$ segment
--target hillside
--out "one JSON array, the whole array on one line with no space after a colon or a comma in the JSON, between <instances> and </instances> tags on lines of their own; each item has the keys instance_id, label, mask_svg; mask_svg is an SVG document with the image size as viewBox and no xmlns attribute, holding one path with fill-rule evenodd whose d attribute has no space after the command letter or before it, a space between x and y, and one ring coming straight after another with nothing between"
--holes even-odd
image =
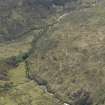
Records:
<instances>
[{"instance_id":1,"label":"hillside","mask_svg":"<svg viewBox=\"0 0 105 105\"><path fill-rule=\"evenodd\" d=\"M105 68L105 45L105 10L105 0L0 0L0 105L105 105Z\"/></svg>"}]
</instances>

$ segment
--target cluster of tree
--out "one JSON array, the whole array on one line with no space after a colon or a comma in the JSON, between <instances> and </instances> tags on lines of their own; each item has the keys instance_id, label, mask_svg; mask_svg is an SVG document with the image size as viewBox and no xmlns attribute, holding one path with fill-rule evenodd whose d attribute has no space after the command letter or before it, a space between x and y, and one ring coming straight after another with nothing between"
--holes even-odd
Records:
<instances>
[{"instance_id":1,"label":"cluster of tree","mask_svg":"<svg viewBox=\"0 0 105 105\"><path fill-rule=\"evenodd\" d=\"M59 6L64 6L67 2L71 3L69 2L76 2L80 0L31 0L26 2L28 3L28 4L33 6L34 5L41 5L48 8L51 8L53 4Z\"/></svg>"},{"instance_id":2,"label":"cluster of tree","mask_svg":"<svg viewBox=\"0 0 105 105\"><path fill-rule=\"evenodd\" d=\"M68 3L73 2L77 2L79 0L52 0L53 4L58 5L65 5L65 3L70 2Z\"/></svg>"},{"instance_id":3,"label":"cluster of tree","mask_svg":"<svg viewBox=\"0 0 105 105\"><path fill-rule=\"evenodd\" d=\"M83 89L82 89L80 90L79 90L75 92L72 94L72 98L73 102L72 105L92 105L93 103L92 104L92 99L89 92Z\"/></svg>"}]
</instances>

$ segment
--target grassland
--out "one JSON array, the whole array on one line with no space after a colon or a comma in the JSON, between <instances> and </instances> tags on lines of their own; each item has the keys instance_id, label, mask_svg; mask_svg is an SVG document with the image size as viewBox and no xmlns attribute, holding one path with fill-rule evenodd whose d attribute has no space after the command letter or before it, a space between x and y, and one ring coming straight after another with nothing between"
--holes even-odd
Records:
<instances>
[{"instance_id":1,"label":"grassland","mask_svg":"<svg viewBox=\"0 0 105 105\"><path fill-rule=\"evenodd\" d=\"M25 67L24 63L21 63L16 69L12 69L8 74L9 78L8 84L11 83L12 83L12 85L8 90L4 90L3 92L3 89L1 93L0 91L0 105L62 105L62 103L59 103L57 99L45 92L33 81L28 80L26 77L25 71ZM6 84L6 82L2 82L2 84L3 86L3 83Z\"/></svg>"},{"instance_id":2,"label":"grassland","mask_svg":"<svg viewBox=\"0 0 105 105\"><path fill-rule=\"evenodd\" d=\"M51 95L39 86L38 85L35 81L29 80L26 75L26 67L24 60L22 61L24 62L18 62L18 64L14 65L15 60L18 59L22 59L17 57L21 57L21 53L22 54L29 52L32 47L33 36L35 33L35 35L39 33L39 30L38 33L35 31L34 31L31 36L31 33L29 33L30 35L29 37L23 38L22 38L11 43L12 42L6 43L1 43L0 46L1 50L0 51L0 79L0 105L63 105L63 103L59 102L59 100L52 95Z\"/></svg>"},{"instance_id":3,"label":"grassland","mask_svg":"<svg viewBox=\"0 0 105 105\"><path fill-rule=\"evenodd\" d=\"M100 4L95 4L94 0L80 0L84 3L76 8L72 11L68 12L70 10L61 11L51 15L49 9L45 5L41 7L33 3L33 0L31 1L23 0L19 2L17 1L16 6L14 3L12 9L10 3L10 8L4 8L5 6L0 9L0 14L6 18L0 25L0 38L0 84L0 105L64 105L64 103L68 103L71 105L105 105L105 34L105 11L104 3ZM33 28L37 26L45 26L42 33L39 29L37 32ZM27 57L28 58L23 59L23 54L29 52L32 51ZM65 12L69 14L58 20L59 17L65 14ZM27 78L26 72L27 68L29 71L29 77ZM44 24L51 24L54 23L54 24L49 26ZM28 68L26 67L26 63L28 64ZM27 30L31 28L33 30ZM8 23L6 25L5 21Z\"/></svg>"},{"instance_id":4,"label":"grassland","mask_svg":"<svg viewBox=\"0 0 105 105\"><path fill-rule=\"evenodd\" d=\"M23 39L23 40L10 43L1 43L0 46L0 59L4 59L14 56L16 56L22 53L28 52L29 49L31 49L31 43L33 39L31 35L30 37Z\"/></svg>"}]
</instances>

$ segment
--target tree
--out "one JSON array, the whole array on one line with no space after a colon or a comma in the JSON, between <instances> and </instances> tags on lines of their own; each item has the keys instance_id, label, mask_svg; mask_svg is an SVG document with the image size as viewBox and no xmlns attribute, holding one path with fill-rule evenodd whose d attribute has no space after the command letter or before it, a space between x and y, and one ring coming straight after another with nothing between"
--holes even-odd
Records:
<instances>
[{"instance_id":1,"label":"tree","mask_svg":"<svg viewBox=\"0 0 105 105\"><path fill-rule=\"evenodd\" d=\"M29 75L30 69L29 64L27 60L25 61L26 73L26 77L29 78L30 78L30 73Z\"/></svg>"},{"instance_id":2,"label":"tree","mask_svg":"<svg viewBox=\"0 0 105 105\"><path fill-rule=\"evenodd\" d=\"M72 94L72 101L73 105L92 105L92 100L90 96L89 92L86 91L82 89L80 90L79 90Z\"/></svg>"}]
</instances>

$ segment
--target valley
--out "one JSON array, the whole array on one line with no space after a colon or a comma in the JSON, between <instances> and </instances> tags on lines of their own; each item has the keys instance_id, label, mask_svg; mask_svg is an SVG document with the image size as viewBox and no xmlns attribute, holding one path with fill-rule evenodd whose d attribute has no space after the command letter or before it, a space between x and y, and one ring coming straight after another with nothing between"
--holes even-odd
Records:
<instances>
[{"instance_id":1,"label":"valley","mask_svg":"<svg viewBox=\"0 0 105 105\"><path fill-rule=\"evenodd\" d=\"M105 4L104 0L97 1L95 0L40 0L0 0L0 105L105 105L105 42L105 8Z\"/></svg>"}]
</instances>

